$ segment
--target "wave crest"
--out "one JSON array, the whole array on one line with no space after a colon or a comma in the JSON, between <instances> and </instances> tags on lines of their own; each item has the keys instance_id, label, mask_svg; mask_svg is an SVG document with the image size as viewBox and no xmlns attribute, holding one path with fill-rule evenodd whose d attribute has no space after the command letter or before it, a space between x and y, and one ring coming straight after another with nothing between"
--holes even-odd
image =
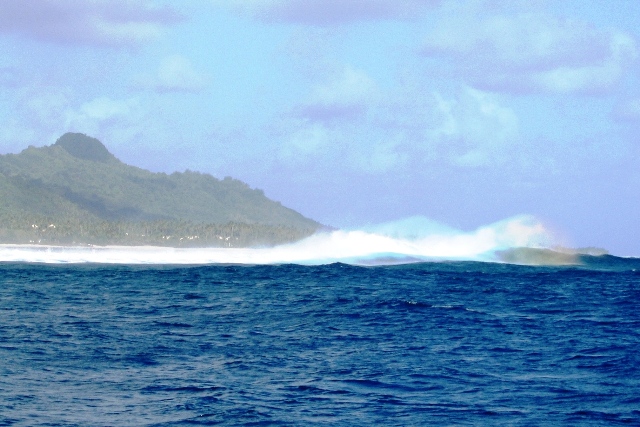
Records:
<instances>
[{"instance_id":1,"label":"wave crest","mask_svg":"<svg viewBox=\"0 0 640 427\"><path fill-rule=\"evenodd\" d=\"M148 264L280 264L288 263L315 265L339 262L364 265L445 260L458 260L500 262L502 252L512 248L549 248L557 243L551 232L536 218L528 215L522 215L481 227L471 232L464 232L422 217L414 217L355 230L342 230L320 233L295 243L267 248L188 248L132 247L59 247L4 245L0 246L0 261L11 262L68 263Z\"/></svg>"}]
</instances>

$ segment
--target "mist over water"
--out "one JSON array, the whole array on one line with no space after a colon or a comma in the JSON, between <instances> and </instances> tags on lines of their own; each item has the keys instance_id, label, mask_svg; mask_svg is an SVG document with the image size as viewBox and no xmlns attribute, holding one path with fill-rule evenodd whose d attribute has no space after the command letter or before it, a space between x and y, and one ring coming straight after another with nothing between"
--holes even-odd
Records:
<instances>
[{"instance_id":1,"label":"mist over water","mask_svg":"<svg viewBox=\"0 0 640 427\"><path fill-rule=\"evenodd\" d=\"M319 233L296 243L266 248L177 248L155 247L68 247L0 245L0 261L11 262L66 263L157 264L290 264L318 265L338 262L369 265L440 260L499 261L497 253L512 248L549 248L557 244L556 237L538 220L533 216L521 215L484 226L470 232L455 229L422 217L413 217L354 230L341 230Z\"/></svg>"}]
</instances>

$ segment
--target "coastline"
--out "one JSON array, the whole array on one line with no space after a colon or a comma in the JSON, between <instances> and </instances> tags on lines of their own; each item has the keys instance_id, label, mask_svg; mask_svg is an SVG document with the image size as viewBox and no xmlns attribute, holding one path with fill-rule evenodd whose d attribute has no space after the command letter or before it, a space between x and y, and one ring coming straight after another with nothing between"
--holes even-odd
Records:
<instances>
[{"instance_id":1,"label":"coastline","mask_svg":"<svg viewBox=\"0 0 640 427\"><path fill-rule=\"evenodd\" d=\"M241 248L237 247L177 247L142 245L137 246L115 245L104 246L96 245L56 245L0 243L0 263L79 264L146 265L279 265L286 264L309 265L320 265L339 263L362 266L374 266L408 264L427 262L477 262L546 267L591 267L626 266L634 268L640 258L631 256L621 257L607 254L597 255L558 252L550 249L519 247L507 249L490 249L482 252L452 253L437 253L426 241L424 245L379 236L356 233L335 232L327 234L318 234L298 242L268 247Z\"/></svg>"}]
</instances>

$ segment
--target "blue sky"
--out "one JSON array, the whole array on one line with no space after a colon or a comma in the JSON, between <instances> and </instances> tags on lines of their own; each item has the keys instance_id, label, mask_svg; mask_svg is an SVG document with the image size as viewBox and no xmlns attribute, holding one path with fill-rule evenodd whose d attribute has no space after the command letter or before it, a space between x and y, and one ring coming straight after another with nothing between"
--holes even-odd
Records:
<instances>
[{"instance_id":1,"label":"blue sky","mask_svg":"<svg viewBox=\"0 0 640 427\"><path fill-rule=\"evenodd\" d=\"M466 231L519 214L534 214L574 246L599 246L621 255L640 255L640 94L639 41L640 3L634 0L592 1L277 0L127 1L68 0L44 1L3 0L0 5L0 153L16 153L30 145L50 145L66 131L82 132L98 138L122 161L155 171L198 170L221 178L228 175L265 190L266 195L325 224L340 227L358 227L419 215Z\"/></svg>"}]
</instances>

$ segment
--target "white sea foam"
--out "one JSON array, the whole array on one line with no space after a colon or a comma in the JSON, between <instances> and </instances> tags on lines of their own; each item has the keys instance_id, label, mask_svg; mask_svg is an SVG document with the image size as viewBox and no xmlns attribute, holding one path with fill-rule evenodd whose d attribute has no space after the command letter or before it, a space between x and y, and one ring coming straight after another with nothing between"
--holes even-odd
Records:
<instances>
[{"instance_id":1,"label":"white sea foam","mask_svg":"<svg viewBox=\"0 0 640 427\"><path fill-rule=\"evenodd\" d=\"M518 216L467 232L457 230L420 218L412 218L356 230L341 230L316 234L296 243L267 248L176 248L154 247L62 247L31 245L0 245L0 261L10 262L60 263L160 264L278 264L289 263L313 265L341 262L356 264L371 264L394 263L428 260L462 260L495 261L497 251L515 247L549 247L555 244L555 239L542 223L530 216Z\"/></svg>"}]
</instances>

